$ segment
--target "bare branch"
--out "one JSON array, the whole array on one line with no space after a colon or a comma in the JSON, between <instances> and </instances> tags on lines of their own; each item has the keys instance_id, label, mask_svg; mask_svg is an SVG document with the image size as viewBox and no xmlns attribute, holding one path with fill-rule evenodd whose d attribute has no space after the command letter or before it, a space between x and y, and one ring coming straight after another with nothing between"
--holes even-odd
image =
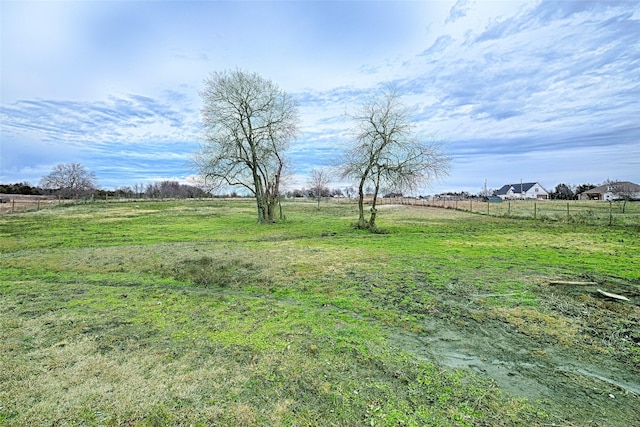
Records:
<instances>
[{"instance_id":1,"label":"bare branch","mask_svg":"<svg viewBox=\"0 0 640 427\"><path fill-rule=\"evenodd\" d=\"M359 186L359 227L375 229L376 209L376 200L382 186L398 190L415 189L419 186L428 184L434 180L448 174L450 161L442 149L442 145L432 141L419 141L415 135L415 131L408 109L401 104L397 92L391 88L387 88L377 96L367 100L351 118L354 122L353 135L353 144L346 150L340 170L342 177L355 179ZM365 222L363 205L364 187L368 181L373 185L372 206L370 220Z\"/></svg>"},{"instance_id":2,"label":"bare branch","mask_svg":"<svg viewBox=\"0 0 640 427\"><path fill-rule=\"evenodd\" d=\"M41 186L46 189L56 192L60 197L72 197L76 198L91 192L95 190L97 186L97 179L95 173L87 171L85 167L79 163L69 163L67 164L59 164L55 166L50 174L41 179Z\"/></svg>"}]
</instances>

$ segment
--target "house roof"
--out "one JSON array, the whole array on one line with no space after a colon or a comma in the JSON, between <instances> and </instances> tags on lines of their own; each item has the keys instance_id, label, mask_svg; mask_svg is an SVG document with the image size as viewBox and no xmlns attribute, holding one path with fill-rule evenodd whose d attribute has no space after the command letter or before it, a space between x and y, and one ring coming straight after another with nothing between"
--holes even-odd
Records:
<instances>
[{"instance_id":1,"label":"house roof","mask_svg":"<svg viewBox=\"0 0 640 427\"><path fill-rule=\"evenodd\" d=\"M619 181L617 182L613 182L601 185L590 190L585 191L579 194L601 194L609 192L616 193L635 193L640 192L640 185L627 181Z\"/></svg>"},{"instance_id":2,"label":"house roof","mask_svg":"<svg viewBox=\"0 0 640 427\"><path fill-rule=\"evenodd\" d=\"M496 191L496 195L505 195L511 190L516 193L526 192L538 183L532 181L531 183L527 183L507 184Z\"/></svg>"}]
</instances>

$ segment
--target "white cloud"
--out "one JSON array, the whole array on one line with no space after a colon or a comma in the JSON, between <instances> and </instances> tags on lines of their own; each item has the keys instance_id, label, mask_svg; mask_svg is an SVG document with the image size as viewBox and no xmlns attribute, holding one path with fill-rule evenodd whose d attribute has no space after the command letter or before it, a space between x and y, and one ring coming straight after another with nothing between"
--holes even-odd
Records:
<instances>
[{"instance_id":1,"label":"white cloud","mask_svg":"<svg viewBox=\"0 0 640 427\"><path fill-rule=\"evenodd\" d=\"M300 102L301 133L293 148L294 172L301 178L315 165L327 165L348 136L349 120L344 116L382 83L392 83L405 94L404 101L415 108L420 132L446 141L455 161L451 177L436 188L451 186L475 188L493 175L501 181L519 180L511 174L554 177L595 175L590 181L597 181L611 170L621 179L640 181L640 160L619 153L632 153L640 135L637 118L640 89L640 4L633 2L539 2L504 1L488 3L462 0L432 2L2 2L1 24L2 86L0 121L2 165L0 180L15 181L30 177L59 158L78 159L103 172L113 185L152 176L186 177L193 172L185 161L199 140L199 90L210 71L239 67L262 74L296 97ZM596 152L599 163L590 158Z\"/></svg>"}]
</instances>

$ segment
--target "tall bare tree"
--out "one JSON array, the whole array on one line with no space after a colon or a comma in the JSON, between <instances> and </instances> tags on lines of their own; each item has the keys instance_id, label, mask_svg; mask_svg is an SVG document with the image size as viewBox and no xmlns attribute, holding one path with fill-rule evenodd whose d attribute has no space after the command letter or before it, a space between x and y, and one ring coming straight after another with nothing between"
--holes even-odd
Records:
<instances>
[{"instance_id":1,"label":"tall bare tree","mask_svg":"<svg viewBox=\"0 0 640 427\"><path fill-rule=\"evenodd\" d=\"M92 192L96 189L97 183L96 173L87 171L85 167L79 163L69 163L67 164L58 164L52 170L50 174L42 178L40 183L41 187L56 193L61 197L70 197L77 198Z\"/></svg>"},{"instance_id":2,"label":"tall bare tree","mask_svg":"<svg viewBox=\"0 0 640 427\"><path fill-rule=\"evenodd\" d=\"M285 166L285 154L291 140L296 136L298 123L298 111L295 101L273 82L258 75L241 70L213 72L205 82L205 87L201 94L203 101L202 116L206 141L195 157L196 166L210 184L244 187L256 198L258 221L266 223L275 221L280 195L280 186Z\"/></svg>"},{"instance_id":3,"label":"tall bare tree","mask_svg":"<svg viewBox=\"0 0 640 427\"><path fill-rule=\"evenodd\" d=\"M142 183L138 183L133 185L133 190L135 197L140 197L143 195L144 189L144 184Z\"/></svg>"},{"instance_id":4,"label":"tall bare tree","mask_svg":"<svg viewBox=\"0 0 640 427\"><path fill-rule=\"evenodd\" d=\"M358 228L368 228L375 232L377 212L376 205L379 193L382 187L398 192L414 189L421 185L426 185L436 178L448 174L450 159L444 154L441 144L432 141L424 142L417 138L409 110L400 102L398 93L392 88L387 87L376 96L364 102L351 118L354 122L354 136L352 145L347 148L341 167L343 177L355 179L358 184L358 203L359 213ZM372 187L372 205L369 219L365 221L364 208L365 184Z\"/></svg>"},{"instance_id":5,"label":"tall bare tree","mask_svg":"<svg viewBox=\"0 0 640 427\"><path fill-rule=\"evenodd\" d=\"M312 169L310 173L309 182L310 190L317 200L318 205L317 209L320 210L320 202L323 194L329 193L328 185L330 180L330 175L326 170L320 169Z\"/></svg>"}]
</instances>

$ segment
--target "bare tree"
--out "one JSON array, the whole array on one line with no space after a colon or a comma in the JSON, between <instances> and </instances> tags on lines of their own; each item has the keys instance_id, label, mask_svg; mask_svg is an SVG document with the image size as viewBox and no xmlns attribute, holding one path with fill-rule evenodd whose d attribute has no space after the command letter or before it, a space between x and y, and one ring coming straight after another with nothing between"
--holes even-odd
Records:
<instances>
[{"instance_id":1,"label":"bare tree","mask_svg":"<svg viewBox=\"0 0 640 427\"><path fill-rule=\"evenodd\" d=\"M133 190L131 187L127 186L121 186L117 188L116 187L115 194L117 197L132 198L134 194Z\"/></svg>"},{"instance_id":2,"label":"bare tree","mask_svg":"<svg viewBox=\"0 0 640 427\"><path fill-rule=\"evenodd\" d=\"M204 104L202 113L206 142L194 159L199 171L208 182L216 185L241 186L248 190L256 199L259 222L275 222L280 196L280 186L285 166L285 154L290 141L297 134L298 116L297 106L292 98L271 81L264 78L255 73L250 73L240 70L221 72L214 72L205 82L205 88L201 93Z\"/></svg>"},{"instance_id":3,"label":"bare tree","mask_svg":"<svg viewBox=\"0 0 640 427\"><path fill-rule=\"evenodd\" d=\"M351 187L345 187L344 192L347 198L351 198L355 193L355 189L354 188L350 186Z\"/></svg>"},{"instance_id":4,"label":"bare tree","mask_svg":"<svg viewBox=\"0 0 640 427\"><path fill-rule=\"evenodd\" d=\"M408 109L401 104L397 92L391 88L385 88L379 95L364 102L355 115L351 116L354 123L354 143L346 150L342 164L342 177L355 179L358 183L358 197L359 219L356 227L376 231L376 203L382 186L396 192L413 189L421 185L429 184L433 179L448 174L450 159L444 153L440 144L433 142L422 142L417 139L412 121ZM371 185L372 201L369 220L365 221L364 210L365 185Z\"/></svg>"},{"instance_id":5,"label":"bare tree","mask_svg":"<svg viewBox=\"0 0 640 427\"><path fill-rule=\"evenodd\" d=\"M135 195L135 197L140 197L143 195L144 191L144 184L142 183L138 183L133 185L133 191Z\"/></svg>"},{"instance_id":6,"label":"bare tree","mask_svg":"<svg viewBox=\"0 0 640 427\"><path fill-rule=\"evenodd\" d=\"M79 163L70 163L66 164L59 164L54 167L49 175L42 178L40 184L42 188L49 190L65 198L70 197L77 198L92 192L96 189L97 181L95 173L87 171L85 167Z\"/></svg>"},{"instance_id":7,"label":"bare tree","mask_svg":"<svg viewBox=\"0 0 640 427\"><path fill-rule=\"evenodd\" d=\"M320 202L323 195L329 193L328 185L330 178L329 174L326 170L320 169L312 169L310 173L309 183L311 192L317 200L318 205L317 209L320 210Z\"/></svg>"}]
</instances>

